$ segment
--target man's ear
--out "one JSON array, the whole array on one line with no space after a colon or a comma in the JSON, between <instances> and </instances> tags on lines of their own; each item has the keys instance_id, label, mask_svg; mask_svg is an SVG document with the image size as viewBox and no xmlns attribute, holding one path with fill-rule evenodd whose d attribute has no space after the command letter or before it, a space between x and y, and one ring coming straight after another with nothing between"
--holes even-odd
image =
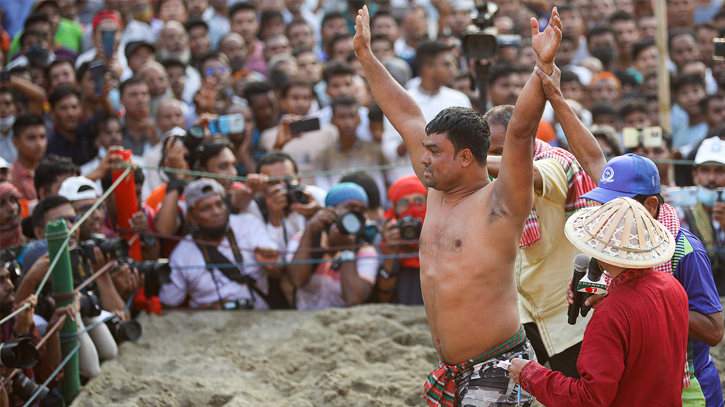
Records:
<instances>
[{"instance_id":1,"label":"man's ear","mask_svg":"<svg viewBox=\"0 0 725 407\"><path fill-rule=\"evenodd\" d=\"M459 152L459 154L461 158L461 164L464 168L469 166L473 163L475 159L472 154L470 150L471 149L464 149Z\"/></svg>"},{"instance_id":2,"label":"man's ear","mask_svg":"<svg viewBox=\"0 0 725 407\"><path fill-rule=\"evenodd\" d=\"M42 228L35 226L33 228L33 232L36 238L41 239L45 236L45 230L42 229Z\"/></svg>"},{"instance_id":3,"label":"man's ear","mask_svg":"<svg viewBox=\"0 0 725 407\"><path fill-rule=\"evenodd\" d=\"M650 196L645 200L644 205L645 209L651 214L653 218L655 218L658 211L659 203L659 199L655 196Z\"/></svg>"}]
</instances>

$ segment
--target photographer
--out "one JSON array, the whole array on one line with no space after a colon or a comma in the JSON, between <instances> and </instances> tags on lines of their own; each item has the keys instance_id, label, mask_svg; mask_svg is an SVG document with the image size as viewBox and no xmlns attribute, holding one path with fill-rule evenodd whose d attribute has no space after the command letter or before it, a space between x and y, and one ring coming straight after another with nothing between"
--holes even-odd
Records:
<instances>
[{"instance_id":1,"label":"photographer","mask_svg":"<svg viewBox=\"0 0 725 407\"><path fill-rule=\"evenodd\" d=\"M261 266L257 263L276 262L279 253L275 243L268 237L261 222L251 214L230 215L224 200L224 188L214 180L202 178L192 182L184 189L187 208L187 219L195 230L177 245L170 257L171 283L162 285L159 295L160 302L166 306L177 307L187 303L192 308L215 309L269 309L266 298L268 291L268 275L278 276L279 269L268 266Z\"/></svg>"},{"instance_id":2,"label":"photographer","mask_svg":"<svg viewBox=\"0 0 725 407\"><path fill-rule=\"evenodd\" d=\"M402 241L419 239L420 233L426 210L427 189L414 174L401 177L388 190L389 199L394 205L383 230L384 250L386 254L391 255L418 253L419 245L410 243L402 245ZM376 286L378 298L381 302L393 302L408 305L423 305L422 293L420 284L420 266L418 257L396 259L394 258L384 260L378 272L378 277ZM405 230L405 236L401 236Z\"/></svg>"},{"instance_id":3,"label":"photographer","mask_svg":"<svg viewBox=\"0 0 725 407\"><path fill-rule=\"evenodd\" d=\"M288 246L288 258L295 262L317 259L322 261L318 264L302 263L290 264L287 268L291 281L297 289L296 309L317 309L331 307L347 307L362 304L369 298L373 288L380 263L377 252L372 246L366 245L358 248L357 244L365 224L365 213L368 203L368 198L363 188L354 183L341 183L330 190L325 200L326 208L317 212L310 220L304 233L295 237ZM326 252L312 251L320 248L326 248Z\"/></svg>"}]
</instances>

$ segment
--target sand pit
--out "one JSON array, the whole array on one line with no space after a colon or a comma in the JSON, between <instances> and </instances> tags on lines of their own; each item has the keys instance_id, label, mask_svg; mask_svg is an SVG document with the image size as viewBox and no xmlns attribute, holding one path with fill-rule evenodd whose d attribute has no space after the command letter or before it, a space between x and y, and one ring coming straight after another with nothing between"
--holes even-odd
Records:
<instances>
[{"instance_id":1,"label":"sand pit","mask_svg":"<svg viewBox=\"0 0 725 407\"><path fill-rule=\"evenodd\" d=\"M216 407L267 406L307 407L328 406L425 406L420 394L426 376L438 362L423 308L386 305L368 305L346 309L331 309L320 311L257 312L170 312L161 317L153 315L140 318L145 332L140 342L123 344L116 360L104 364L100 375L85 386L74 403L74 407L121 406L150 406L171 407L212 406Z\"/></svg>"}]
</instances>

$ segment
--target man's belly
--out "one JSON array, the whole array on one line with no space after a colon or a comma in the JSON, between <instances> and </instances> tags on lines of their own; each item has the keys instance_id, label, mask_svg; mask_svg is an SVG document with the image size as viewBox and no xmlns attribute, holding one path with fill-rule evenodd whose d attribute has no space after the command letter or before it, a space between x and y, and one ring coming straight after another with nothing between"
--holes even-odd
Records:
<instances>
[{"instance_id":1,"label":"man's belly","mask_svg":"<svg viewBox=\"0 0 725 407\"><path fill-rule=\"evenodd\" d=\"M427 268L421 261L421 283L426 310L434 343L441 357L447 364L458 364L479 355L514 336L520 328L516 288L513 277L513 269L509 272L498 270L480 270L468 271L464 268L439 267L435 270L423 272Z\"/></svg>"}]
</instances>

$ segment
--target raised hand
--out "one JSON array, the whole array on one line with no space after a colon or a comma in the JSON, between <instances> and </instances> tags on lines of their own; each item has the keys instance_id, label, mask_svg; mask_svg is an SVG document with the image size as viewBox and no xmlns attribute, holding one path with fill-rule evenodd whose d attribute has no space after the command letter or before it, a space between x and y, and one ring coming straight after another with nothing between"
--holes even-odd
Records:
<instances>
[{"instance_id":1,"label":"raised hand","mask_svg":"<svg viewBox=\"0 0 725 407\"><path fill-rule=\"evenodd\" d=\"M360 59L364 56L368 56L372 54L371 47L370 14L367 6L366 5L360 10L358 10L358 16L356 17L355 34L353 41L354 48L357 58Z\"/></svg>"},{"instance_id":2,"label":"raised hand","mask_svg":"<svg viewBox=\"0 0 725 407\"><path fill-rule=\"evenodd\" d=\"M532 45L538 57L537 64L548 75L552 74L554 61L562 36L562 25L557 8L554 7L547 27L543 32L539 32L539 26L536 18L531 18L532 41Z\"/></svg>"}]
</instances>

